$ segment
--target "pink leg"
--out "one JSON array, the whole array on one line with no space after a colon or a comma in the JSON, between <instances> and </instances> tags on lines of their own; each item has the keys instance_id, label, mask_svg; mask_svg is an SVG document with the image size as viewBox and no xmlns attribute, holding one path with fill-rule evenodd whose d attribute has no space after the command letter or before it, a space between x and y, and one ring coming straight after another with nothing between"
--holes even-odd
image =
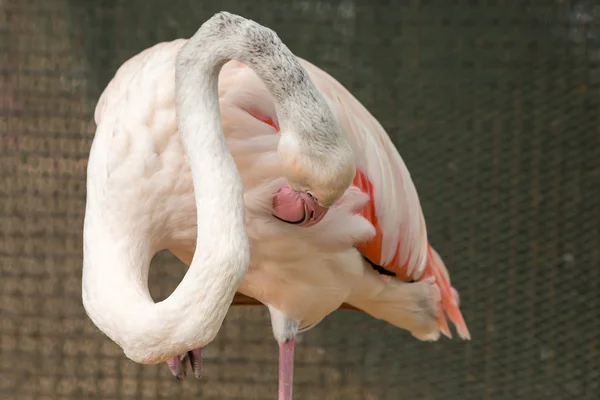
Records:
<instances>
[{"instance_id":1,"label":"pink leg","mask_svg":"<svg viewBox=\"0 0 600 400\"><path fill-rule=\"evenodd\" d=\"M167 361L168 366L173 376L178 380L182 380L185 378L186 374L185 369L181 360L180 356L177 356L173 357Z\"/></svg>"},{"instance_id":2,"label":"pink leg","mask_svg":"<svg viewBox=\"0 0 600 400\"><path fill-rule=\"evenodd\" d=\"M279 344L279 395L278 400L292 400L294 364L294 356L295 338L293 338L288 341Z\"/></svg>"},{"instance_id":3,"label":"pink leg","mask_svg":"<svg viewBox=\"0 0 600 400\"><path fill-rule=\"evenodd\" d=\"M172 374L177 380L181 380L185 379L187 370L187 366L186 362L188 358L195 377L200 379L202 368L202 364L201 349L199 348L190 351L182 357L183 356L176 356L166 361Z\"/></svg>"},{"instance_id":4,"label":"pink leg","mask_svg":"<svg viewBox=\"0 0 600 400\"><path fill-rule=\"evenodd\" d=\"M188 352L188 356L190 359L190 363L192 367L192 369L196 378L200 378L201 377L202 367L202 363L201 348L197 348Z\"/></svg>"}]
</instances>

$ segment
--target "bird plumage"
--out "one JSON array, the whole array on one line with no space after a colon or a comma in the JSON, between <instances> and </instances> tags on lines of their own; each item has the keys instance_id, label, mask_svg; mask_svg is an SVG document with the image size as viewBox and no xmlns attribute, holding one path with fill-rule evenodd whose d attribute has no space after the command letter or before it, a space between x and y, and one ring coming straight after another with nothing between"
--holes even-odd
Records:
<instances>
[{"instance_id":1,"label":"bird plumage","mask_svg":"<svg viewBox=\"0 0 600 400\"><path fill-rule=\"evenodd\" d=\"M244 217L250 248L250 264L237 290L269 306L272 315L274 336L281 342L288 340L285 322L295 321L297 332L313 327L345 301L370 314L410 331L421 340L433 340L446 330L443 309L458 326L459 334L466 339L469 335L458 307L458 296L451 286L446 268L428 242L425 224L417 193L407 168L381 125L345 88L326 73L304 60L298 59L325 100L355 154L356 170L353 183L319 223L310 227L296 227L272 217L272 196L285 182L278 150L281 128L276 101L256 72L243 63L233 60L226 63L219 73L218 97L223 133L243 184ZM123 263L96 267L84 287L92 294L102 285L122 286L132 278L137 287L131 293L151 301L147 289L147 265L154 252L167 248L186 264L190 265L198 248L208 256L217 244L207 236L197 237L197 208L191 171L177 123L176 80L176 58L187 40L179 39L156 45L127 60L119 69L101 96L95 111L95 120L98 127L94 147L100 148L90 160L102 156L105 170L92 169L95 178L106 184L94 184L88 189L97 192L88 198L87 219L96 221L94 228L110 218L118 229L106 232L89 231L87 247L91 248L101 241L122 249L114 256L128 254L146 265L137 270L118 271L129 267ZM94 321L115 341L119 321L103 310L100 300L92 305ZM160 354L148 358L136 357L136 361L153 362L166 359L167 351L156 351ZM188 321L170 322L163 329L179 330L190 327ZM395 274L395 278L383 278L372 266L380 267ZM176 346L182 353L196 347L185 341ZM143 243L141 252L127 250L136 240ZM114 202L94 203L101 192L103 198L115 198ZM128 227L142 233L134 237L127 232ZM88 254L99 257L100 248ZM113 301L128 301L122 295Z\"/></svg>"}]
</instances>

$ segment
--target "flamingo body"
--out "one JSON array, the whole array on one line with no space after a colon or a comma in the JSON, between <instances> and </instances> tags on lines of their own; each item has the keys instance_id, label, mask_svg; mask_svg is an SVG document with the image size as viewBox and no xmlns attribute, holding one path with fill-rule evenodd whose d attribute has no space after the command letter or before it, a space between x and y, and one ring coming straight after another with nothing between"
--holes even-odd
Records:
<instances>
[{"instance_id":1,"label":"flamingo body","mask_svg":"<svg viewBox=\"0 0 600 400\"><path fill-rule=\"evenodd\" d=\"M224 66L220 74L219 91L223 127L229 149L242 176L246 209L246 222L252 250L250 268L238 290L244 294L284 310L304 324L312 325L340 306L350 291L349 283L330 286L330 282L354 280L362 276L363 264L359 253L354 247L354 243L368 240L375 232L371 223L353 211L361 209L369 198L356 188L349 189L339 203L329 211L323 221L310 228L300 228L273 218L272 202L273 194L285 184L277 156L278 135L275 127L258 119L254 115L275 115L273 100L256 74L241 63L232 60ZM157 171L139 178L148 180L147 186L155 188L155 193L145 193L148 198L157 197L156 201L149 202L147 211L160 216L156 229L165 237L155 246L158 250L169 249L186 264L190 263L194 253L196 228L192 181L177 132L175 119L174 84L174 58L186 40L181 39L159 44L140 53L123 64L100 98L95 115L96 124L101 125L109 112L122 112L131 106L131 114L136 114L142 102L150 109L145 111L149 125L132 130L131 141L148 141L146 145L164 149L155 161ZM313 303L322 304L324 311L308 302L294 302L286 299L303 297L310 300L310 293L316 290L320 295ZM111 100L132 96L125 104ZM289 296L289 290L304 293ZM115 157L119 157L119 149L115 149ZM144 206L138 202L135 207ZM144 133L148 136L139 138Z\"/></svg>"},{"instance_id":2,"label":"flamingo body","mask_svg":"<svg viewBox=\"0 0 600 400\"><path fill-rule=\"evenodd\" d=\"M469 334L458 308L458 296L451 286L446 268L428 242L425 225L417 194L407 169L383 128L353 96L329 75L304 60L298 59L326 100L355 153L357 166L353 184L329 210L318 215L318 222L298 226L282 221L300 215L285 191L286 184L278 155L280 125L274 100L257 74L238 60L227 62L220 71L218 87L222 126L228 148L240 173L244 189L245 218L250 246L250 266L237 290L266 304L271 312L274 336L282 346L293 341L296 333L312 328L345 301L366 312L410 331L421 340L436 340L440 331L447 334L446 315L457 324L460 336L468 338ZM197 243L197 212L190 168L178 133L175 94L175 60L186 39L179 39L146 49L123 64L100 97L94 114L99 134L111 139L107 162L113 178L112 192L124 201L110 206L111 217L142 226L151 238L148 255L167 248L188 265L192 263ZM380 267L395 275L395 279L382 277L372 267ZM310 206L308 198L301 206L305 212L320 205ZM284 190L274 209L274 193ZM104 331L110 336L110 324L106 322ZM147 280L147 272L137 277L141 281ZM117 125L119 131L102 128ZM291 390L282 398L291 398ZM195 189L210 191L210 187ZM284 218L275 218L279 212Z\"/></svg>"}]
</instances>

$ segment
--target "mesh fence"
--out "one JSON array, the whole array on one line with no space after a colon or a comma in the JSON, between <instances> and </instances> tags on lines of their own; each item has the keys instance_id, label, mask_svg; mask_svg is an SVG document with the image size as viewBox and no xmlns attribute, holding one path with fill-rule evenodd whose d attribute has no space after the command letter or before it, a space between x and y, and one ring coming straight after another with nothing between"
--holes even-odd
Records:
<instances>
[{"instance_id":1,"label":"mesh fence","mask_svg":"<svg viewBox=\"0 0 600 400\"><path fill-rule=\"evenodd\" d=\"M224 9L255 20L274 29L293 52L326 70L344 84L381 122L395 142L412 173L428 223L429 236L451 270L473 338L469 343L445 340L433 344L419 342L406 333L362 314L339 310L314 329L300 337L297 353L295 394L298 399L390 400L403 399L596 399L600 391L600 118L600 2L556 0L507 1L499 0L328 1L138 0L0 0L0 398L7 400L92 399L274 399L277 392L277 351L266 308L232 308L217 340L205 349L205 375L201 380L174 381L165 365L145 366L128 361L117 346L100 333L87 318L81 305L82 221L85 204L86 160L94 133L93 112L99 94L122 62L153 43L191 35L213 13ZM156 300L167 297L184 274L184 267L169 254L158 254L151 269L151 292Z\"/></svg>"}]
</instances>

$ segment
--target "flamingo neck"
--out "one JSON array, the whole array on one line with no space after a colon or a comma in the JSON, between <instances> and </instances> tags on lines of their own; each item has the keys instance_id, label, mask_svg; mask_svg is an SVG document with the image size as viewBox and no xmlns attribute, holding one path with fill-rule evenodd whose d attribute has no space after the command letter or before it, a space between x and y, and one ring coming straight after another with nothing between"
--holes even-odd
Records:
<instances>
[{"instance_id":1,"label":"flamingo neck","mask_svg":"<svg viewBox=\"0 0 600 400\"><path fill-rule=\"evenodd\" d=\"M144 200L128 198L128 214L107 205L107 201L98 202L97 198L103 196L102 180L88 179L88 200L84 230L83 302L88 314L95 324L121 347L129 358L139 363L157 363L195 348L204 347L213 340L220 328L237 289L248 268L250 257L249 243L245 222L242 181L225 141L221 120L218 97L218 75L226 59L210 52L220 47L214 45L214 17L202 26L180 51L176 59L176 108L178 128L191 170L197 214L197 246L190 267L180 284L168 298L154 305L148 291L147 280L150 260L156 250L150 242L161 231L143 221L152 218L135 210L135 202ZM102 174L98 169L104 157L91 154L88 175L96 178ZM96 145L95 153L105 153L111 150L100 140ZM223 42L221 46L236 46L230 42Z\"/></svg>"},{"instance_id":2,"label":"flamingo neck","mask_svg":"<svg viewBox=\"0 0 600 400\"><path fill-rule=\"evenodd\" d=\"M324 100L294 56L272 31L244 18L227 13L219 13L204 23L180 50L176 58L176 108L178 128L191 170L197 214L197 245L191 265L181 283L167 299L155 304L148 293L147 281L150 259L157 249L150 243L160 230L143 222L151 217L135 209L137 199L125 197L125 211L119 211L107 196L103 181L106 156L110 149L104 141L95 142L90 154L88 176L88 200L84 230L83 302L89 316L100 329L121 346L128 358L141 363L157 363L195 348L204 347L214 339L221 326L237 288L247 271L250 257L249 244L245 223L242 181L224 137L218 98L218 77L223 64L232 59L245 63L259 75L275 99L283 138L306 132L319 136L321 145L325 144L332 125L336 123ZM304 136L304 143L313 143Z\"/></svg>"},{"instance_id":3,"label":"flamingo neck","mask_svg":"<svg viewBox=\"0 0 600 400\"><path fill-rule=\"evenodd\" d=\"M234 60L241 62L250 68L258 75L273 98L282 136L294 136L303 141L310 140L313 147L326 147L330 142L333 146L343 137L336 120L326 101L296 57L280 39L275 32L255 22L227 12L221 12L209 19L188 42L180 52L180 62L189 62L193 59L182 54L196 54L193 69L197 71L202 68L214 75L216 81L221 68L227 61Z\"/></svg>"}]
</instances>

